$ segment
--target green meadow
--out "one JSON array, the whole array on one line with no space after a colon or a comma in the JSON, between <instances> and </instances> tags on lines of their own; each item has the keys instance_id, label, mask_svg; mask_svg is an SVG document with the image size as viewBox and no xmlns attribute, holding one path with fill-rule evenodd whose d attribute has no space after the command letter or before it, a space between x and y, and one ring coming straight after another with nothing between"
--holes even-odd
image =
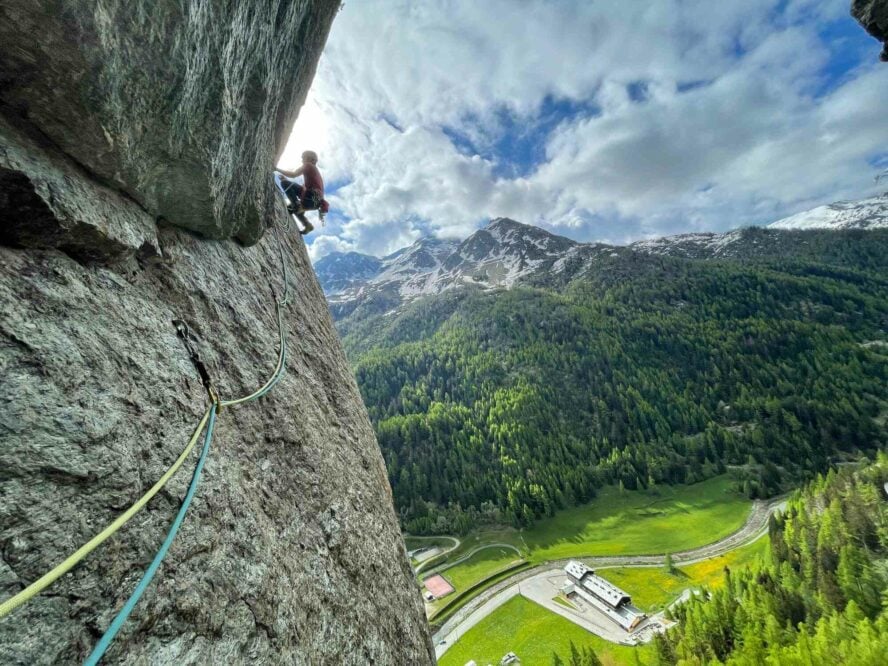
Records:
<instances>
[{"instance_id":1,"label":"green meadow","mask_svg":"<svg viewBox=\"0 0 888 666\"><path fill-rule=\"evenodd\" d=\"M627 665L634 666L639 663L645 666L654 664L654 652L651 646L636 648L616 645L594 635L563 618L522 597L518 596L510 600L466 633L459 642L450 648L439 661L439 666L462 666L472 659L481 665L498 664L503 655L511 651L516 653L527 666L548 666L552 661L552 652L557 652L563 657L568 657L570 641L579 646L592 646L605 666Z\"/></svg>"},{"instance_id":2,"label":"green meadow","mask_svg":"<svg viewBox=\"0 0 888 666\"><path fill-rule=\"evenodd\" d=\"M693 564L676 567L674 573L667 573L663 568L645 567L605 568L597 570L600 575L630 594L635 605L648 612L657 610L677 599L686 588L697 589L703 588L714 589L724 584L724 568L736 569L749 564L768 553L770 543L766 535L753 542L720 556Z\"/></svg>"},{"instance_id":3,"label":"green meadow","mask_svg":"<svg viewBox=\"0 0 888 666\"><path fill-rule=\"evenodd\" d=\"M480 530L463 538L461 547L450 555L450 561L458 559L460 555L484 544L507 543L516 546L531 563L538 563L555 559L601 555L640 554L655 554L680 551L708 544L732 533L742 526L749 514L751 503L731 489L731 481L726 475L689 486L664 486L654 490L621 492L613 487L606 488L590 503L565 510L522 531L509 528ZM457 588L468 586L515 559L514 553L494 548L480 552L469 560L447 570L445 574Z\"/></svg>"},{"instance_id":4,"label":"green meadow","mask_svg":"<svg viewBox=\"0 0 888 666\"><path fill-rule=\"evenodd\" d=\"M522 559L520 555L511 549L492 547L480 551L464 562L443 572L445 576L457 590L461 590L497 572Z\"/></svg>"},{"instance_id":5,"label":"green meadow","mask_svg":"<svg viewBox=\"0 0 888 666\"><path fill-rule=\"evenodd\" d=\"M651 665L656 664L652 646L634 648L616 645L594 635L522 597L516 597L495 611L463 636L440 660L441 666L461 666L473 658L478 664L496 663L503 654L513 650L526 664L550 664L553 651L566 656L571 640L577 645L591 646L605 665ZM636 605L653 613L678 598L685 589L716 588L724 584L724 568L736 569L768 555L768 537L763 537L752 543L720 556L678 568L671 574L660 568L648 567L600 569L600 574L629 593Z\"/></svg>"}]
</instances>

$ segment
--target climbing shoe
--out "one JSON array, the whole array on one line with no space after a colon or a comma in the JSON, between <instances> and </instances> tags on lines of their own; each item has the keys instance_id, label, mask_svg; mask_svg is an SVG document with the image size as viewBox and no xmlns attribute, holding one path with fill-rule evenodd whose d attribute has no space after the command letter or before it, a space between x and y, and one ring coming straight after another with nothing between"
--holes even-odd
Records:
<instances>
[{"instance_id":1,"label":"climbing shoe","mask_svg":"<svg viewBox=\"0 0 888 666\"><path fill-rule=\"evenodd\" d=\"M303 216L299 218L304 227L300 232L303 236L307 234L314 230L314 226Z\"/></svg>"}]
</instances>

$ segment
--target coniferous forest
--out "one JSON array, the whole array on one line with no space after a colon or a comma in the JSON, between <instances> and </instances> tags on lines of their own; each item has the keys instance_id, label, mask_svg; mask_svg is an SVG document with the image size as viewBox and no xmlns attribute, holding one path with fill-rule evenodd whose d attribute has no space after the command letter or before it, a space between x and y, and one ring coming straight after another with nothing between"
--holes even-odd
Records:
<instances>
[{"instance_id":1,"label":"coniferous forest","mask_svg":"<svg viewBox=\"0 0 888 666\"><path fill-rule=\"evenodd\" d=\"M658 664L729 664L739 666L765 664L853 664L857 666L881 666L888 653L888 500L885 485L888 480L888 457L881 453L876 463L860 470L846 469L820 477L790 501L786 512L770 522L771 551L769 561L738 571L725 571L726 586L678 606L674 614L680 623L666 635L658 637L656 645Z\"/></svg>"},{"instance_id":2,"label":"coniferous forest","mask_svg":"<svg viewBox=\"0 0 888 666\"><path fill-rule=\"evenodd\" d=\"M789 250L773 249L763 256L725 260L683 259L621 251L593 266L540 277L507 290L457 289L412 303L395 314L380 314L340 321L340 328L381 446L404 527L412 533L461 532L484 520L524 526L563 507L588 500L606 483L633 489L659 484L689 484L730 470L742 491L752 498L770 496L808 479L832 463L872 453L885 444L888 403L888 232L796 234Z\"/></svg>"}]
</instances>

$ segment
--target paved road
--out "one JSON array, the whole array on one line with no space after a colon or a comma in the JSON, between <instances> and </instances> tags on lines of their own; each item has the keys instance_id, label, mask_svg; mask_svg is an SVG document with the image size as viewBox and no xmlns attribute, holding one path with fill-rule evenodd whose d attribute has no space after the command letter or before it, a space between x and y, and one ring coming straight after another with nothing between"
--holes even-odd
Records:
<instances>
[{"instance_id":1,"label":"paved road","mask_svg":"<svg viewBox=\"0 0 888 666\"><path fill-rule=\"evenodd\" d=\"M449 553L458 548L461 544L460 540L455 537L449 536L421 536L405 535L405 541L408 537L413 540L431 540L448 539L454 544L449 548L442 551L428 560L417 565L414 571L417 576L420 573L428 563L442 555Z\"/></svg>"},{"instance_id":2,"label":"paved road","mask_svg":"<svg viewBox=\"0 0 888 666\"><path fill-rule=\"evenodd\" d=\"M664 566L665 554L650 555L618 556L597 556L556 560L544 563L523 571L487 589L456 612L433 636L437 658L444 654L465 632L510 599L519 594L519 586L529 580L559 572L572 559L581 559L593 568L624 567L653 567ZM776 511L785 509L786 499L777 499L769 502L754 501L749 515L743 526L730 535L716 542L698 548L672 553L674 564L690 564L717 557L756 540L767 532L769 516Z\"/></svg>"}]
</instances>

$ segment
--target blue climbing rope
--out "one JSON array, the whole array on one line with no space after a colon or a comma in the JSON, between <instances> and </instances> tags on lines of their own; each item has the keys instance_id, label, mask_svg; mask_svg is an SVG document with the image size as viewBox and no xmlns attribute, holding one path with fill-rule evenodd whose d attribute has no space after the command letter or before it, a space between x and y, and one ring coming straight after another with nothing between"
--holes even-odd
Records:
<instances>
[{"instance_id":1,"label":"blue climbing rope","mask_svg":"<svg viewBox=\"0 0 888 666\"><path fill-rule=\"evenodd\" d=\"M205 462L209 452L213 434L217 405L213 404L210 409L210 415L204 440L204 444L189 487L178 513L163 543L132 594L112 622L85 662L85 666L96 666L114 639L152 580L169 549L183 521L197 488Z\"/></svg>"},{"instance_id":2,"label":"blue climbing rope","mask_svg":"<svg viewBox=\"0 0 888 666\"><path fill-rule=\"evenodd\" d=\"M265 395L283 376L286 364L287 352L286 333L283 320L283 306L289 302L289 278L286 265L286 259L277 226L273 229L278 241L283 277L283 293L281 298L275 293L275 302L279 336L280 350L277 364L271 377L261 388L242 398L223 401L211 390L214 401L210 408L203 448L187 492L176 517L163 543L135 589L84 663L85 666L96 666L99 662L151 582L175 537L184 519L197 488L204 465L209 453L217 411L223 407L231 406L255 400Z\"/></svg>"}]
</instances>

